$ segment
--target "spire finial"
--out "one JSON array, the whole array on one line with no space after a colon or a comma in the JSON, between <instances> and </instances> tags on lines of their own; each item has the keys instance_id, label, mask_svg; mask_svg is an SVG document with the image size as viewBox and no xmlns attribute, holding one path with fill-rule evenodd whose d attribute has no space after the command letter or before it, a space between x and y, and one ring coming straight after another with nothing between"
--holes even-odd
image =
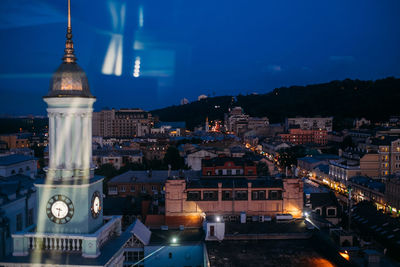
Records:
<instances>
[{"instance_id":1,"label":"spire finial","mask_svg":"<svg viewBox=\"0 0 400 267\"><path fill-rule=\"evenodd\" d=\"M75 63L76 59L75 54L74 56L74 51L72 37L71 17L71 9L70 0L68 0L68 22L66 38L67 38L65 46L63 61L66 63Z\"/></svg>"},{"instance_id":2,"label":"spire finial","mask_svg":"<svg viewBox=\"0 0 400 267\"><path fill-rule=\"evenodd\" d=\"M71 28L71 13L70 0L68 0L68 28Z\"/></svg>"}]
</instances>

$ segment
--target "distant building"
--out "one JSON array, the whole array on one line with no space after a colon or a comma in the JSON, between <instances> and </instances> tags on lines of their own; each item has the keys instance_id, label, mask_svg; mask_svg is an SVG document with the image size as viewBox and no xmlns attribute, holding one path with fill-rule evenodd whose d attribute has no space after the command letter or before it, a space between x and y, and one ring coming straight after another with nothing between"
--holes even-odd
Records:
<instances>
[{"instance_id":1,"label":"distant building","mask_svg":"<svg viewBox=\"0 0 400 267\"><path fill-rule=\"evenodd\" d=\"M400 138L395 136L391 137L392 136L381 136L381 137L373 139L371 143L372 146L376 147L379 155L379 160L380 164L379 165L380 175L383 176L394 174L397 172L400 172Z\"/></svg>"},{"instance_id":2,"label":"distant building","mask_svg":"<svg viewBox=\"0 0 400 267\"><path fill-rule=\"evenodd\" d=\"M93 112L93 136L110 137L129 137L144 136L150 133L150 129L154 121L152 115L148 112L141 109L122 109L118 110L113 109L109 110L103 110L99 112Z\"/></svg>"},{"instance_id":3,"label":"distant building","mask_svg":"<svg viewBox=\"0 0 400 267\"><path fill-rule=\"evenodd\" d=\"M269 124L269 119L266 117L259 118L255 117L251 117L248 115L246 115L241 107L234 107L225 117L225 127L228 132L233 132L237 135L241 135L247 131L252 130L258 131L262 130L266 131Z\"/></svg>"},{"instance_id":4,"label":"distant building","mask_svg":"<svg viewBox=\"0 0 400 267\"><path fill-rule=\"evenodd\" d=\"M207 97L209 96L203 94L198 96L198 101L205 99L209 98Z\"/></svg>"},{"instance_id":5,"label":"distant building","mask_svg":"<svg viewBox=\"0 0 400 267\"><path fill-rule=\"evenodd\" d=\"M371 121L366 119L367 118L362 117L361 119L355 119L353 123L355 128L358 129L362 126L366 125L370 125L371 123Z\"/></svg>"},{"instance_id":6,"label":"distant building","mask_svg":"<svg viewBox=\"0 0 400 267\"><path fill-rule=\"evenodd\" d=\"M352 177L354 176L361 175L360 166L359 167L359 162L352 160L342 159L338 159L340 160L331 160L329 163L329 175L330 179L334 181L339 182L344 186L348 185L348 180Z\"/></svg>"},{"instance_id":7,"label":"distant building","mask_svg":"<svg viewBox=\"0 0 400 267\"><path fill-rule=\"evenodd\" d=\"M196 171L200 171L202 167L202 160L208 157L209 159L217 157L217 154L203 149L190 153L186 155L186 163L191 169Z\"/></svg>"},{"instance_id":8,"label":"distant building","mask_svg":"<svg viewBox=\"0 0 400 267\"><path fill-rule=\"evenodd\" d=\"M236 177L234 176L253 178L257 177L257 170L256 165L253 161L243 158L225 157L221 156L216 158L206 159L208 158L202 160L202 173L203 177Z\"/></svg>"},{"instance_id":9,"label":"distant building","mask_svg":"<svg viewBox=\"0 0 400 267\"><path fill-rule=\"evenodd\" d=\"M22 135L18 134L11 134L7 135L0 135L0 140L6 142L8 147L8 149L23 148L29 148L30 146L29 139Z\"/></svg>"},{"instance_id":10,"label":"distant building","mask_svg":"<svg viewBox=\"0 0 400 267\"><path fill-rule=\"evenodd\" d=\"M18 154L10 154L12 155L0 156L0 176L6 177L18 174L27 175L25 176L33 177L37 172L37 160L31 156L22 155Z\"/></svg>"},{"instance_id":11,"label":"distant building","mask_svg":"<svg viewBox=\"0 0 400 267\"><path fill-rule=\"evenodd\" d=\"M185 105L189 103L189 100L187 98L183 98L182 100L181 98L180 105Z\"/></svg>"},{"instance_id":12,"label":"distant building","mask_svg":"<svg viewBox=\"0 0 400 267\"><path fill-rule=\"evenodd\" d=\"M154 125L154 128L151 128L150 133L155 135L159 134L167 136L181 136L185 135L186 131L186 122L182 121L179 121L175 122L159 122Z\"/></svg>"},{"instance_id":13,"label":"distant building","mask_svg":"<svg viewBox=\"0 0 400 267\"><path fill-rule=\"evenodd\" d=\"M93 162L95 166L100 166L104 164L111 164L118 170L123 166L130 163L136 163L141 164L143 161L143 153L139 150L133 150L123 149L115 150L100 149L96 150L93 150Z\"/></svg>"},{"instance_id":14,"label":"distant building","mask_svg":"<svg viewBox=\"0 0 400 267\"><path fill-rule=\"evenodd\" d=\"M330 132L334 129L332 128L333 124L333 117L296 117L292 118L286 118L285 123L286 129L287 129L298 126L300 129L307 130L320 129L328 131L326 132Z\"/></svg>"},{"instance_id":15,"label":"distant building","mask_svg":"<svg viewBox=\"0 0 400 267\"><path fill-rule=\"evenodd\" d=\"M371 201L375 203L379 209L385 209L385 184L381 182L374 180L369 177L363 176L355 176L349 179L349 184L352 190L352 196L357 202L366 201Z\"/></svg>"},{"instance_id":16,"label":"distant building","mask_svg":"<svg viewBox=\"0 0 400 267\"><path fill-rule=\"evenodd\" d=\"M400 214L400 176L398 175L392 175L387 177L384 179L385 187L385 200L391 212Z\"/></svg>"},{"instance_id":17,"label":"distant building","mask_svg":"<svg viewBox=\"0 0 400 267\"><path fill-rule=\"evenodd\" d=\"M277 135L282 139L283 142L288 142L297 145L305 144L309 144L326 145L328 140L327 139L327 131L324 129L308 129L293 128L289 129L288 133L282 133Z\"/></svg>"}]
</instances>

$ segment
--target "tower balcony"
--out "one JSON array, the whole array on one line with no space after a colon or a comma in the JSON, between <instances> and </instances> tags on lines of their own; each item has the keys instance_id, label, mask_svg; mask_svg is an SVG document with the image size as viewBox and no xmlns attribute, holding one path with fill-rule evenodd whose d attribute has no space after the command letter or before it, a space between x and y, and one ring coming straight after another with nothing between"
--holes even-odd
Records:
<instances>
[{"instance_id":1,"label":"tower balcony","mask_svg":"<svg viewBox=\"0 0 400 267\"><path fill-rule=\"evenodd\" d=\"M12 235L14 245L13 256L27 256L32 251L55 251L77 253L86 258L97 258L100 254L100 250L107 241L113 238L121 235L121 216L104 216L104 225L95 232L91 234L64 234L42 233L36 233L36 224L22 231Z\"/></svg>"}]
</instances>

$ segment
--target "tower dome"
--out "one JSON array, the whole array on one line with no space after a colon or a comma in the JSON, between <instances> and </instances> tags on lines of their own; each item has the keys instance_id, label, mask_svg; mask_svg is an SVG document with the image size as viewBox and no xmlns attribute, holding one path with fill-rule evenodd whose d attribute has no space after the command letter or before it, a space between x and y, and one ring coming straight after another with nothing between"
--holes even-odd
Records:
<instances>
[{"instance_id":1,"label":"tower dome","mask_svg":"<svg viewBox=\"0 0 400 267\"><path fill-rule=\"evenodd\" d=\"M74 52L72 37L71 19L70 12L70 3L68 2L69 5L68 10L68 24L66 38L65 48L64 52L65 52L62 63L53 75L50 84L49 93L44 97L85 97L94 98L90 91L87 77L85 73L81 67L76 63L76 58Z\"/></svg>"}]
</instances>

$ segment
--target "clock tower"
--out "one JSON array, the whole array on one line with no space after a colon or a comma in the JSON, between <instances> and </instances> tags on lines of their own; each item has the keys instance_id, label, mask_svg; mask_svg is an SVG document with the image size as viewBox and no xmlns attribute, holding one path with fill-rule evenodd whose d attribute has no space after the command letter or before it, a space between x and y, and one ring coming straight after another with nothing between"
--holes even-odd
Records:
<instances>
[{"instance_id":1,"label":"clock tower","mask_svg":"<svg viewBox=\"0 0 400 267\"><path fill-rule=\"evenodd\" d=\"M72 39L72 34L70 10L70 5L68 1L68 23L63 61L53 75L48 94L43 97L48 106L47 111L49 119L49 165L47 169L46 179L35 184L38 189L38 211L37 232L79 234L89 234L97 230L103 222L102 207L102 178L94 176L92 161L92 118L93 104L96 100L90 91L86 74L78 64L74 52L74 45Z\"/></svg>"}]
</instances>

